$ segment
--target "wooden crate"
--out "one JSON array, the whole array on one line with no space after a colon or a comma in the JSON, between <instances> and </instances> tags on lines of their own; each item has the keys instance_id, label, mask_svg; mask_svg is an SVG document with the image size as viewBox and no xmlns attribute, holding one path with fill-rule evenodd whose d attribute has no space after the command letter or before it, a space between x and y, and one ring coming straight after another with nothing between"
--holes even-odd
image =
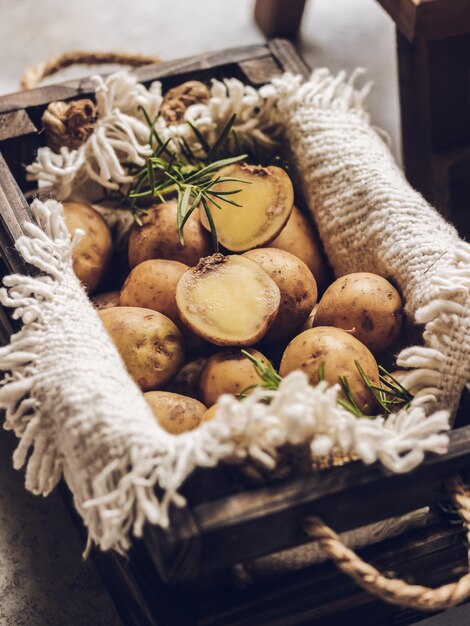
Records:
<instances>
[{"instance_id":1,"label":"wooden crate","mask_svg":"<svg viewBox=\"0 0 470 626\"><path fill-rule=\"evenodd\" d=\"M444 482L456 469L464 471L470 466L470 425L462 402L447 455L432 455L410 475L395 475L377 464L369 467L356 463L254 489L248 487L228 467L196 471L186 482L184 490L189 506L173 511L170 531L148 526L143 539L135 542L127 558L95 551L94 556L126 625L273 626L303 624L334 625L345 619L354 624L406 624L417 620L420 614L386 605L365 593L330 564L317 565L271 580L258 581L245 588L234 583L233 565L309 541L300 525L306 516L317 515L339 532L405 513L429 505L436 511L426 526L360 551L381 569L408 576L424 584L437 585L460 576L467 566L462 527L438 506L446 497ZM32 272L17 255L12 243L23 233L23 223L32 219L27 201L36 191L25 179L24 164L31 162L43 139L39 131L41 115L50 101L94 97L90 80L84 79L0 97L0 239L2 272ZM204 80L234 76L257 87L285 70L307 75L308 69L290 44L282 40L272 40L269 44L239 48L142 68L134 71L142 83L161 80L165 90L190 78ZM6 341L14 326L6 311L1 311L1 337ZM62 486L65 497L70 500L66 487Z\"/></svg>"}]
</instances>

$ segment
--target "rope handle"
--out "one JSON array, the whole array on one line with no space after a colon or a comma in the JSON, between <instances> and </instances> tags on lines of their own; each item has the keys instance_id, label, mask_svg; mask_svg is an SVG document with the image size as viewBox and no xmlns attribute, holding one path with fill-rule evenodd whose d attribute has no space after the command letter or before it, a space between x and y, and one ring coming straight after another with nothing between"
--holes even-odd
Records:
<instances>
[{"instance_id":1,"label":"rope handle","mask_svg":"<svg viewBox=\"0 0 470 626\"><path fill-rule=\"evenodd\" d=\"M159 56L129 53L89 51L90 52L78 51L70 51L62 54L28 69L21 78L20 87L26 90L35 88L45 77L50 76L67 67L78 64L84 65L107 64L117 64L128 65L134 67L163 62Z\"/></svg>"},{"instance_id":2,"label":"rope handle","mask_svg":"<svg viewBox=\"0 0 470 626\"><path fill-rule=\"evenodd\" d=\"M304 530L312 539L317 541L325 554L334 562L338 569L352 578L365 590L390 603L424 611L434 611L448 609L470 598L470 572L465 574L456 582L433 588L407 583L403 580L389 578L380 573L376 568L362 560L355 552L345 546L338 535L318 518L307 518L303 524ZM447 482L446 486L461 518L466 531L467 540L470 544L470 488L463 484L460 476L455 475Z\"/></svg>"}]
</instances>

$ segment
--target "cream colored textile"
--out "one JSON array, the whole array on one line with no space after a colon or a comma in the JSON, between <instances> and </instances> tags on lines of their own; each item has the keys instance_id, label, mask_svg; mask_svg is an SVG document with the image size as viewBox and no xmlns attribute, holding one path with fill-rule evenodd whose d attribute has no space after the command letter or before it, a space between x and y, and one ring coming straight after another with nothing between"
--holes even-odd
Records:
<instances>
[{"instance_id":1,"label":"cream colored textile","mask_svg":"<svg viewBox=\"0 0 470 626\"><path fill-rule=\"evenodd\" d=\"M194 467L241 461L248 456L274 468L278 446L308 442L314 459L336 448L370 463L378 460L394 472L409 471L421 462L426 451L445 452L450 415L468 378L470 252L447 223L407 184L379 135L369 124L362 105L366 90L358 91L341 75L334 77L320 69L303 86L299 78L286 75L257 91L234 80L213 83L210 103L189 108L187 115L208 135L214 134L237 111L238 131L247 141L270 142L269 133L286 132L309 205L315 217L331 261L338 274L366 269L389 276L400 286L407 300L408 315L425 325L424 346L407 348L399 362L411 369L409 377L418 394L410 409L387 418L357 419L336 403L337 388L322 383L312 388L300 371L286 377L269 405L258 402L268 392L256 391L243 402L224 395L215 419L192 432L176 437L165 433L156 423L141 394L130 378L71 269L71 244L57 201L32 203L39 226L30 225L16 246L25 259L44 273L37 277L7 276L0 298L24 324L8 346L0 349L0 367L7 373L0 391L0 405L6 409L6 425L21 439L14 459L17 467L27 464L26 486L35 493L47 494L64 474L93 540L103 548L127 549L132 532L139 536L146 521L167 526L169 503L185 504L178 491ZM147 90L125 73L96 81L101 119L96 132L80 150L55 156L43 148L29 172L41 182L54 182L61 198L82 192L90 182L111 187L127 177L123 162L130 157L137 163L148 153L138 102L147 103L154 115L161 101L159 84ZM158 130L164 134L186 132L180 127L163 127Z\"/></svg>"}]
</instances>

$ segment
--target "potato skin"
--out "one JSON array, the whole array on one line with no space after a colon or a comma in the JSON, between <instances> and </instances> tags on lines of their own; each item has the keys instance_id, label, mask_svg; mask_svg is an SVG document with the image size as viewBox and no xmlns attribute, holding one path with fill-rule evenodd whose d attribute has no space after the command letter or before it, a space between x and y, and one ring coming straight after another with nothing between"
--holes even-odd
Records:
<instances>
[{"instance_id":1,"label":"potato skin","mask_svg":"<svg viewBox=\"0 0 470 626\"><path fill-rule=\"evenodd\" d=\"M153 259L142 262L131 271L121 290L119 301L120 306L135 306L155 310L169 317L175 324L180 325L180 320L176 302L176 287L180 278L189 267L181 262L162 259Z\"/></svg>"},{"instance_id":2,"label":"potato skin","mask_svg":"<svg viewBox=\"0 0 470 626\"><path fill-rule=\"evenodd\" d=\"M338 279L328 287L320 301L315 318L315 326L333 326L347 330L368 347L374 353L383 351L391 347L397 339L402 328L403 312L403 304L399 293L387 280L380 276L370 273L352 273Z\"/></svg>"},{"instance_id":3,"label":"potato skin","mask_svg":"<svg viewBox=\"0 0 470 626\"><path fill-rule=\"evenodd\" d=\"M219 407L219 404L215 404L206 410L201 420L201 424L212 420L215 416Z\"/></svg>"},{"instance_id":4,"label":"potato skin","mask_svg":"<svg viewBox=\"0 0 470 626\"><path fill-rule=\"evenodd\" d=\"M179 394L163 391L152 391L144 393L144 397L150 406L160 426L170 433L176 435L192 430L199 426L206 411L206 407L200 402L194 399Z\"/></svg>"},{"instance_id":5,"label":"potato skin","mask_svg":"<svg viewBox=\"0 0 470 626\"><path fill-rule=\"evenodd\" d=\"M112 239L108 226L100 214L87 204L79 202L63 202L65 222L68 230L72 237L77 228L83 229L85 235L72 252L74 272L90 294L96 289L107 270L112 253Z\"/></svg>"},{"instance_id":6,"label":"potato skin","mask_svg":"<svg viewBox=\"0 0 470 626\"><path fill-rule=\"evenodd\" d=\"M306 216L295 206L294 206L288 221L277 237L270 244L270 248L277 248L283 250L292 254L304 262L313 275L319 287L323 287L327 284L330 269L321 248L318 237L313 226Z\"/></svg>"},{"instance_id":7,"label":"potato skin","mask_svg":"<svg viewBox=\"0 0 470 626\"><path fill-rule=\"evenodd\" d=\"M117 307L103 310L98 313L106 329L117 348L130 374L143 391L148 391L162 386L177 373L183 362L184 355L181 335L175 324L167 317L155 311L143 308L133 307Z\"/></svg>"},{"instance_id":8,"label":"potato skin","mask_svg":"<svg viewBox=\"0 0 470 626\"><path fill-rule=\"evenodd\" d=\"M236 395L251 385L257 385L261 383L261 380L257 374L253 365L249 359L238 349L219 352L211 356L206 362L201 372L199 383L199 390L201 399L205 405L210 407L215 404L220 396L225 393ZM247 352L267 364L270 362L264 355L252 348L248 348Z\"/></svg>"},{"instance_id":9,"label":"potato skin","mask_svg":"<svg viewBox=\"0 0 470 626\"><path fill-rule=\"evenodd\" d=\"M196 265L201 258L211 254L211 242L210 235L201 225L196 215L192 215L187 222L184 229L184 247L180 244L177 231L177 206L174 202L152 205L142 219L142 226L134 225L130 234L128 251L129 263L132 268L146 260L153 259L166 259L180 262L190 266Z\"/></svg>"},{"instance_id":10,"label":"potato skin","mask_svg":"<svg viewBox=\"0 0 470 626\"><path fill-rule=\"evenodd\" d=\"M317 300L317 285L314 277L304 262L288 252L273 248L260 248L246 252L244 256L259 264L266 273L272 278L279 288L281 295L279 310L267 333L262 339L263 343L275 343L292 337L302 326L311 312Z\"/></svg>"},{"instance_id":11,"label":"potato skin","mask_svg":"<svg viewBox=\"0 0 470 626\"><path fill-rule=\"evenodd\" d=\"M120 291L111 291L109 292L105 292L97 295L92 298L92 302L97 310L102 310L119 306L119 301Z\"/></svg>"},{"instance_id":12,"label":"potato skin","mask_svg":"<svg viewBox=\"0 0 470 626\"><path fill-rule=\"evenodd\" d=\"M194 398L199 399L199 382L202 369L207 360L206 358L202 357L188 362L182 367L174 378L167 384L166 389L167 391Z\"/></svg>"},{"instance_id":13,"label":"potato skin","mask_svg":"<svg viewBox=\"0 0 470 626\"><path fill-rule=\"evenodd\" d=\"M302 370L307 376L310 384L318 384L319 380L318 373L320 366L324 363L325 380L331 384L339 383L339 376L345 376L349 383L352 394L358 405L365 414L373 414L376 407L376 402L374 396L367 388L358 371L354 361L358 361L362 368L373 384L379 386L379 375L377 363L371 352L360 342L344 330L331 327L317 327L303 332L291 341L284 353L281 361L279 373L283 377L295 370Z\"/></svg>"}]
</instances>

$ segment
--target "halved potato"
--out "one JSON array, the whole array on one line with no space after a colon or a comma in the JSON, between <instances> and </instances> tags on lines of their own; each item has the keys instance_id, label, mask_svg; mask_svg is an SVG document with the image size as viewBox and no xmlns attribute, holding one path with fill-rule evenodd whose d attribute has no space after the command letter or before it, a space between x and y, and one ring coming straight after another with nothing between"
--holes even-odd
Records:
<instances>
[{"instance_id":1,"label":"halved potato","mask_svg":"<svg viewBox=\"0 0 470 626\"><path fill-rule=\"evenodd\" d=\"M198 265L184 273L178 283L176 291L176 300L181 319L197 334L217 345L233 345L246 346L254 344L264 336L278 311L280 303L280 291L276 284L264 270L252 260L236 255L227 256L217 253L201 260Z\"/></svg>"},{"instance_id":2,"label":"halved potato","mask_svg":"<svg viewBox=\"0 0 470 626\"><path fill-rule=\"evenodd\" d=\"M218 170L217 176L240 179L247 182L221 182L211 187L214 192L226 192L241 191L226 197L241 206L234 206L220 198L215 199L220 208L209 202L210 209L217 231L218 241L227 249L233 252L243 252L253 248L264 246L276 237L285 225L292 211L294 196L291 180L284 170L275 166L266 167L249 165L245 163L237 163ZM202 224L206 229L211 229L203 206L199 206L199 217Z\"/></svg>"}]
</instances>

